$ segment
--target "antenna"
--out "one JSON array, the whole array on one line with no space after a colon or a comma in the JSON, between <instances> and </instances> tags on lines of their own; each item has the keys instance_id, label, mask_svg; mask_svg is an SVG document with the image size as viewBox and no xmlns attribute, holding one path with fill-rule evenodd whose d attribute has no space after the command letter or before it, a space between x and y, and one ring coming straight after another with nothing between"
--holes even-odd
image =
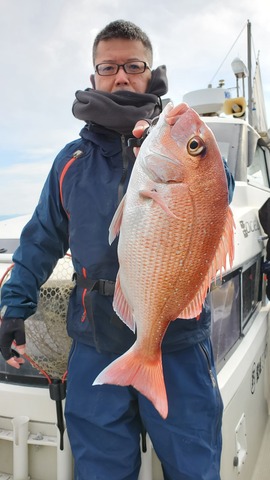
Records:
<instances>
[{"instance_id":1,"label":"antenna","mask_svg":"<svg viewBox=\"0 0 270 480\"><path fill-rule=\"evenodd\" d=\"M250 74L248 78L248 121L253 127L253 117L252 113L253 109L252 88L252 76L251 74L252 70L251 49L251 24L249 20L247 22L247 46L248 66L248 70Z\"/></svg>"}]
</instances>

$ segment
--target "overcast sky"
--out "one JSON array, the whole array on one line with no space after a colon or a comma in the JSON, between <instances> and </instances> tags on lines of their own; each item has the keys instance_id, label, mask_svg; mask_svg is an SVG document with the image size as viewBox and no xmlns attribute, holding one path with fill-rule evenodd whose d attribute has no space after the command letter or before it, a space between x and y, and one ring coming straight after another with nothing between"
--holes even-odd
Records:
<instances>
[{"instance_id":1,"label":"overcast sky","mask_svg":"<svg viewBox=\"0 0 270 480\"><path fill-rule=\"evenodd\" d=\"M154 67L166 63L170 87L168 95L175 104L180 103L183 95L189 91L208 87L209 82L216 88L220 79L224 79L226 88L235 88L235 80L231 68L231 61L239 55L246 63L246 24L249 19L252 25L252 62L259 55L266 102L268 125L270 120L270 58L269 54L270 32L270 4L269 0L158 0L0 0L0 78L1 100L0 135L0 216L18 214L31 213L37 203L42 186L55 156L64 145L77 137L83 124L72 116L71 109L75 91L89 87L89 74L93 73L91 54L92 42L98 31L111 21L121 18L135 22L150 36L154 49Z\"/></svg>"}]
</instances>

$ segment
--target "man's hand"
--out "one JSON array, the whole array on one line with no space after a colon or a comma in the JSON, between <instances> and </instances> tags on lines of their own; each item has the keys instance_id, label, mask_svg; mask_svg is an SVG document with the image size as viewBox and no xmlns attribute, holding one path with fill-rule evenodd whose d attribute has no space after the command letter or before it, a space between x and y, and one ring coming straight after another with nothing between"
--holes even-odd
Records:
<instances>
[{"instance_id":1,"label":"man's hand","mask_svg":"<svg viewBox=\"0 0 270 480\"><path fill-rule=\"evenodd\" d=\"M22 363L24 363L24 359L19 356L25 353L25 342L26 344L25 334L24 321L19 318L5 318L1 320L0 333L0 350L4 359L8 362L7 363L15 368L19 369ZM12 345L14 341L16 344L16 350L12 349Z\"/></svg>"},{"instance_id":2,"label":"man's hand","mask_svg":"<svg viewBox=\"0 0 270 480\"><path fill-rule=\"evenodd\" d=\"M139 139L142 138L148 129L150 125L150 123L146 120L139 120L135 125L135 126L132 132L135 138ZM133 150L134 153L136 157L137 157L140 147L134 147Z\"/></svg>"}]
</instances>

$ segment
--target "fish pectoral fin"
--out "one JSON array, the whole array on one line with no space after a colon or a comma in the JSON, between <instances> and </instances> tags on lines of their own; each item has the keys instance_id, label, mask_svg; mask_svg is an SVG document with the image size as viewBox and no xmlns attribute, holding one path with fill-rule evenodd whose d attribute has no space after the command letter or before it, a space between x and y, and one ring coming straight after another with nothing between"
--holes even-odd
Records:
<instances>
[{"instance_id":1,"label":"fish pectoral fin","mask_svg":"<svg viewBox=\"0 0 270 480\"><path fill-rule=\"evenodd\" d=\"M99 374L92 385L111 384L125 386L131 385L152 402L154 406L164 419L168 416L168 402L164 380L161 356L161 351L155 360L152 359L147 362L147 360L140 350L133 346L128 351L113 362Z\"/></svg>"},{"instance_id":2,"label":"fish pectoral fin","mask_svg":"<svg viewBox=\"0 0 270 480\"><path fill-rule=\"evenodd\" d=\"M120 285L119 275L117 275L115 287L115 290L113 302L113 307L115 311L122 321L135 333L135 329L136 327L131 308L126 299L122 291L121 284Z\"/></svg>"},{"instance_id":3,"label":"fish pectoral fin","mask_svg":"<svg viewBox=\"0 0 270 480\"><path fill-rule=\"evenodd\" d=\"M119 233L122 221L124 207L125 205L125 196L124 196L121 201L112 219L109 229L109 244L111 245L114 240Z\"/></svg>"},{"instance_id":4,"label":"fish pectoral fin","mask_svg":"<svg viewBox=\"0 0 270 480\"><path fill-rule=\"evenodd\" d=\"M155 189L151 190L140 190L139 193L142 197L147 198L149 198L153 200L163 209L165 213L174 218L179 219L169 208L167 204L166 204L164 200L160 195Z\"/></svg>"}]
</instances>

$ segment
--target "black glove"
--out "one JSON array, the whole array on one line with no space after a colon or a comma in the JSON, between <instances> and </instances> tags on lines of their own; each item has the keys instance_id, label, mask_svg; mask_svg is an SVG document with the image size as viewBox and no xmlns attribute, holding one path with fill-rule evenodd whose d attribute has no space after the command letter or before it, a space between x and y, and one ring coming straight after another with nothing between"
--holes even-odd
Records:
<instances>
[{"instance_id":1,"label":"black glove","mask_svg":"<svg viewBox=\"0 0 270 480\"><path fill-rule=\"evenodd\" d=\"M10 347L15 339L15 341L17 346L26 344L24 320L20 318L5 318L1 320L0 333L0 350L3 357L6 361L15 356L19 356L18 352L17 352Z\"/></svg>"}]
</instances>

